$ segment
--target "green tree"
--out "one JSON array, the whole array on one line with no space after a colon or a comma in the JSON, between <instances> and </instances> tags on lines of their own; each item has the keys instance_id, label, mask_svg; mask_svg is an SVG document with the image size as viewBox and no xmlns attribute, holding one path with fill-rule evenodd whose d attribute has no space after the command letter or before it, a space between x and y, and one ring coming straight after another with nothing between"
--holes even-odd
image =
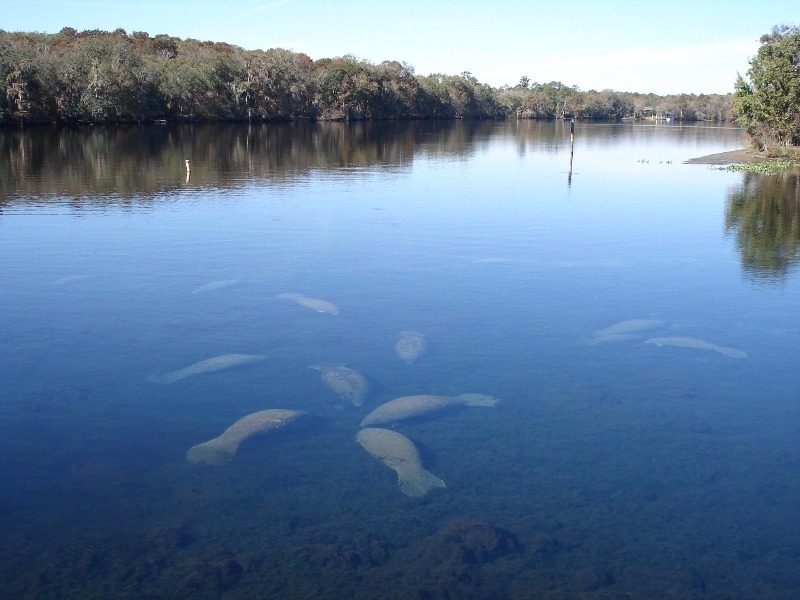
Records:
<instances>
[{"instance_id":1,"label":"green tree","mask_svg":"<svg viewBox=\"0 0 800 600\"><path fill-rule=\"evenodd\" d=\"M772 33L761 37L758 53L750 62L750 68L747 73L749 82L739 75L735 84L734 103L741 124L745 126L755 146L769 154L781 153L788 146L800 147L800 28L782 25L773 28Z\"/></svg>"},{"instance_id":2,"label":"green tree","mask_svg":"<svg viewBox=\"0 0 800 600\"><path fill-rule=\"evenodd\" d=\"M362 119L375 117L375 111L379 101L379 88L375 66L360 60L351 55L346 56L334 59L320 70L320 88L323 118L330 119Z\"/></svg>"},{"instance_id":3,"label":"green tree","mask_svg":"<svg viewBox=\"0 0 800 600\"><path fill-rule=\"evenodd\" d=\"M321 120L434 119L479 119L508 117L546 119L575 117L605 120L668 114L688 120L731 119L733 95L641 95L610 90L585 92L559 82L537 83L522 75L518 84L497 89L481 83L468 70L458 75L416 75L412 66L398 61L386 61L377 65L351 56L313 60L307 55L279 48L249 51L233 45L138 32L84 30L65 27L57 34L0 31L0 124L48 122L148 122L156 120L238 120L261 121L317 119ZM770 44L783 44L788 33L781 29L768 40Z\"/></svg>"}]
</instances>

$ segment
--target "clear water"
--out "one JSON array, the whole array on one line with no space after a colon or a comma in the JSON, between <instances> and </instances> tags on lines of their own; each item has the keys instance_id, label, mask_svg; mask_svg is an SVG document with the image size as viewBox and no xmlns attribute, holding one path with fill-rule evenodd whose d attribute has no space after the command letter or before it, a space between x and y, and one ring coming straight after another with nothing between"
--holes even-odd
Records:
<instances>
[{"instance_id":1,"label":"clear water","mask_svg":"<svg viewBox=\"0 0 800 600\"><path fill-rule=\"evenodd\" d=\"M568 130L562 123L343 124L2 130L0 241L0 572L7 598L797 598L800 587L800 413L795 352L800 334L798 175L767 178L682 163L688 159L744 146L743 132L734 127L578 124L571 166ZM388 400L410 394L458 395L470 391L501 398L494 408L473 407L395 425L418 446L424 465L448 485L419 499L400 494L394 473L354 442L363 415ZM304 409L308 416L276 433L246 440L230 463L219 468L190 465L185 453L251 412L270 408ZM342 362L368 377L372 391L361 409L335 396L309 364ZM157 385L147 378L230 352L266 355L264 361ZM594 332L629 319L659 319L664 325L623 341L586 344ZM398 359L393 346L404 329L424 332L429 348L412 366ZM643 343L651 337L688 337L747 352L742 360L707 349ZM320 313L274 296L295 292L336 303L340 315Z\"/></svg>"}]
</instances>

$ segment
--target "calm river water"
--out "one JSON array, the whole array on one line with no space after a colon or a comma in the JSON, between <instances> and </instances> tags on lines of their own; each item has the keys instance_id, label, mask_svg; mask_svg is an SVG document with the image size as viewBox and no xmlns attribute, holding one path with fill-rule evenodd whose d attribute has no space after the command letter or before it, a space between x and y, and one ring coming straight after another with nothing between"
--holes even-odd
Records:
<instances>
[{"instance_id":1,"label":"calm river water","mask_svg":"<svg viewBox=\"0 0 800 600\"><path fill-rule=\"evenodd\" d=\"M737 127L577 123L573 155L564 123L510 122L6 129L0 132L0 585L6 598L290 598L797 599L800 586L800 389L798 385L800 196L797 174L767 177L683 163L690 158L744 147L744 134ZM219 466L188 461L187 450L219 435L240 418L269 408L306 412L284 427L226 445ZM391 445L386 431L376 458L355 441L365 414L395 398L412 395L448 396L450 410L425 412L433 400L417 399L422 414L403 414L380 427L409 438L404 450ZM337 394L311 365L340 363L363 374L369 387L362 404ZM391 466L418 476L423 468L445 483L420 496L405 495ZM499 398L496 406L465 406L457 397L470 392ZM418 357L401 359L395 344L411 330ZM258 433L251 420L238 433Z\"/></svg>"}]
</instances>

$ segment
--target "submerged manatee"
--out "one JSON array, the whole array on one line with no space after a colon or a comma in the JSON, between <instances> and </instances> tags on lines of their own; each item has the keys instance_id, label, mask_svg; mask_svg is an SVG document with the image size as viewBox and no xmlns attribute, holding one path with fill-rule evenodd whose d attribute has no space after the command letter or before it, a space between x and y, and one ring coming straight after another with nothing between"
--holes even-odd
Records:
<instances>
[{"instance_id":1,"label":"submerged manatee","mask_svg":"<svg viewBox=\"0 0 800 600\"><path fill-rule=\"evenodd\" d=\"M397 483L402 493L412 497L422 497L435 488L446 488L445 482L428 471L423 466L417 449L413 442L405 436L392 430L377 428L366 428L359 431L356 437L357 442L372 456L382 462L397 473L398 479Z\"/></svg>"},{"instance_id":2,"label":"submerged manatee","mask_svg":"<svg viewBox=\"0 0 800 600\"><path fill-rule=\"evenodd\" d=\"M634 319L619 322L600 330L598 330L594 333L601 334L624 334L635 333L663 326L666 323L662 320L654 319Z\"/></svg>"},{"instance_id":3,"label":"submerged manatee","mask_svg":"<svg viewBox=\"0 0 800 600\"><path fill-rule=\"evenodd\" d=\"M362 406L369 390L369 386L365 377L358 372L341 364L319 364L309 367L320 371L321 375L322 381L342 399L350 401L354 406Z\"/></svg>"},{"instance_id":4,"label":"submerged manatee","mask_svg":"<svg viewBox=\"0 0 800 600\"><path fill-rule=\"evenodd\" d=\"M467 406L480 406L489 407L497 404L500 400L490 395L470 393L457 396L418 395L400 397L390 401L378 407L361 420L361 426L369 426L394 423L403 420L428 415L449 409Z\"/></svg>"},{"instance_id":5,"label":"submerged manatee","mask_svg":"<svg viewBox=\"0 0 800 600\"><path fill-rule=\"evenodd\" d=\"M219 436L210 440L192 447L187 453L188 463L218 466L226 464L231 461L241 443L252 436L269 432L285 426L305 414L305 411L299 411L284 409L268 409L249 414L238 420Z\"/></svg>"},{"instance_id":6,"label":"submerged manatee","mask_svg":"<svg viewBox=\"0 0 800 600\"><path fill-rule=\"evenodd\" d=\"M267 358L263 355L235 354L227 354L216 356L193 364L186 368L160 375L153 375L148 377L148 381L160 384L169 384L193 375L217 371L241 365L248 364L260 361Z\"/></svg>"},{"instance_id":7,"label":"submerged manatee","mask_svg":"<svg viewBox=\"0 0 800 600\"><path fill-rule=\"evenodd\" d=\"M205 284L194 289L191 293L194 294L200 294L232 286L237 284L240 280L218 280Z\"/></svg>"},{"instance_id":8,"label":"submerged manatee","mask_svg":"<svg viewBox=\"0 0 800 600\"><path fill-rule=\"evenodd\" d=\"M427 341L423 333L412 331L404 331L399 333L400 337L395 346L395 350L398 357L409 364L413 364L427 349Z\"/></svg>"},{"instance_id":9,"label":"submerged manatee","mask_svg":"<svg viewBox=\"0 0 800 600\"><path fill-rule=\"evenodd\" d=\"M578 341L583 345L594 345L602 343L611 342L628 341L641 338L638 333L663 326L665 322L661 320L653 319L634 319L616 323L606 328L595 331L587 337Z\"/></svg>"},{"instance_id":10,"label":"submerged manatee","mask_svg":"<svg viewBox=\"0 0 800 600\"><path fill-rule=\"evenodd\" d=\"M295 293L283 293L275 296L276 299L286 300L290 300L295 302L299 305L316 311L322 313L326 313L336 315L340 314L339 308L334 304L328 301L320 299L306 297L301 294Z\"/></svg>"},{"instance_id":11,"label":"submerged manatee","mask_svg":"<svg viewBox=\"0 0 800 600\"><path fill-rule=\"evenodd\" d=\"M700 339L685 337L665 337L661 338L652 338L645 341L646 344L652 344L658 346L672 346L697 349L714 351L732 358L747 358L747 353L739 349L720 346Z\"/></svg>"},{"instance_id":12,"label":"submerged manatee","mask_svg":"<svg viewBox=\"0 0 800 600\"><path fill-rule=\"evenodd\" d=\"M73 276L69 276L61 278L52 282L51 281L51 285L58 286L84 280L89 278L89 275L75 275Z\"/></svg>"}]
</instances>

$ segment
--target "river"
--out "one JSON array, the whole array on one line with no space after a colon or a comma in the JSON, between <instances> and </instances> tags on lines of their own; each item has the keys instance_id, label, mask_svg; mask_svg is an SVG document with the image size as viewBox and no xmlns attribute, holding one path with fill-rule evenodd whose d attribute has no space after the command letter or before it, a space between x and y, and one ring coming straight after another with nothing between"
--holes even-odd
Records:
<instances>
[{"instance_id":1,"label":"river","mask_svg":"<svg viewBox=\"0 0 800 600\"><path fill-rule=\"evenodd\" d=\"M797 599L800 547L800 418L796 350L800 332L798 176L729 172L684 161L745 146L738 127L703 124L576 124L574 146L563 122L512 121L497 123L458 122L29 128L0 130L0 381L0 573L7 598L296 598ZM390 448L388 462L425 470L444 484L415 497L405 494L394 471L355 441L365 415L394 398L414 395L447 397L452 406L376 426L406 437L420 459ZM303 412L295 420L223 451L224 464L193 464L188 449L217 437L242 417L273 408ZM368 387L363 404L329 386L314 365L343 365L362 374ZM483 393L497 403L470 407L456 397ZM397 344L404 336L416 354L399 356Z\"/></svg>"}]
</instances>

